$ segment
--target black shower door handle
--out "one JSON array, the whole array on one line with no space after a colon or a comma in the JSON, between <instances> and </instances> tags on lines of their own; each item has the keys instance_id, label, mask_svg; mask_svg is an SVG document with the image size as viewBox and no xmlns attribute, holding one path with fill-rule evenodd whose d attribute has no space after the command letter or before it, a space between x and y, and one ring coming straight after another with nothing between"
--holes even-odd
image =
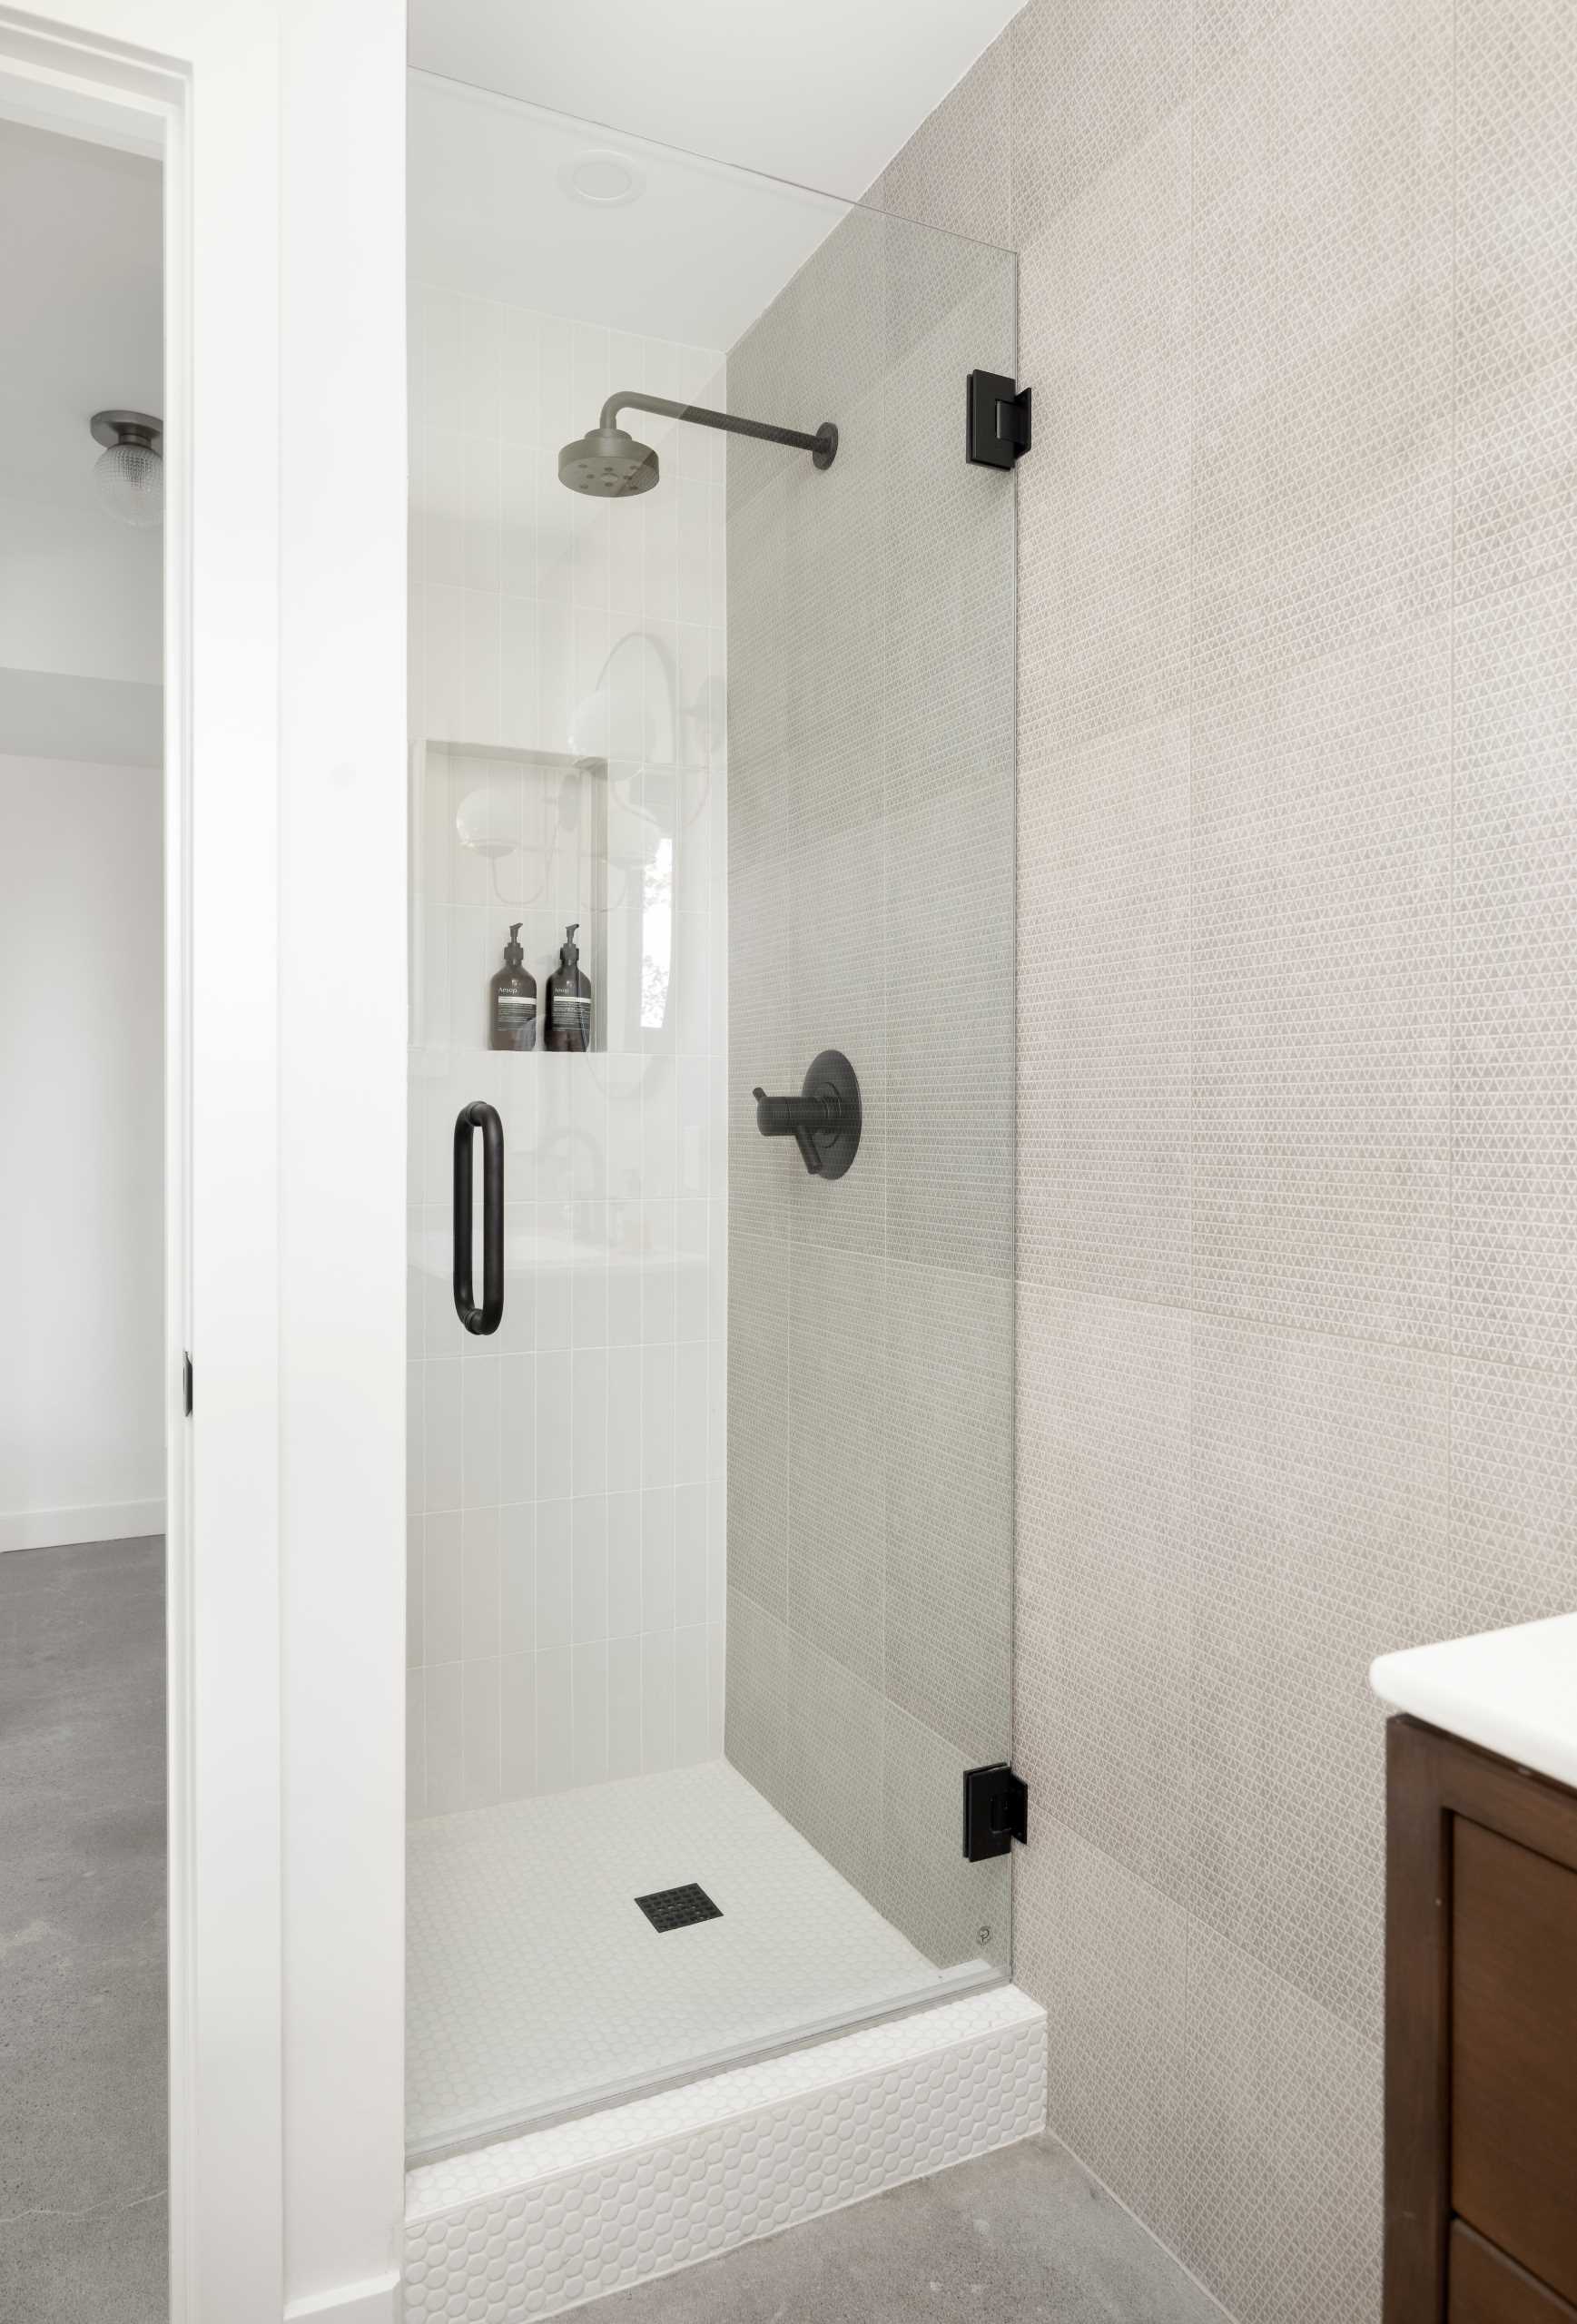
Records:
<instances>
[{"instance_id":1,"label":"black shower door handle","mask_svg":"<svg viewBox=\"0 0 1577 2324\"><path fill-rule=\"evenodd\" d=\"M500 1115L488 1101L477 1100L462 1108L456 1119L453 1151L453 1293L458 1316L468 1332L482 1336L498 1331L504 1303L504 1141ZM473 1287L473 1135L479 1128L483 1138L483 1299L480 1307L475 1305Z\"/></svg>"}]
</instances>

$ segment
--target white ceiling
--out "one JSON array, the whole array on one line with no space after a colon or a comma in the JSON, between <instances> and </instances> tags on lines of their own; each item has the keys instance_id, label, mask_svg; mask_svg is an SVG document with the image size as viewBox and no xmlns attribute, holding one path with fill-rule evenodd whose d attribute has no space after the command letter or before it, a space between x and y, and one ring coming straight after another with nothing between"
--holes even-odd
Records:
<instances>
[{"instance_id":1,"label":"white ceiling","mask_svg":"<svg viewBox=\"0 0 1577 2324\"><path fill-rule=\"evenodd\" d=\"M409 89L409 256L412 281L716 351L727 351L850 206L625 135L589 131L554 113L413 73ZM564 175L587 154L616 154L642 187L638 198L608 209L588 204L567 191Z\"/></svg>"},{"instance_id":2,"label":"white ceiling","mask_svg":"<svg viewBox=\"0 0 1577 2324\"><path fill-rule=\"evenodd\" d=\"M413 65L701 155L778 176L851 200L861 198L894 153L1014 15L1022 0L410 0L410 60Z\"/></svg>"}]
</instances>

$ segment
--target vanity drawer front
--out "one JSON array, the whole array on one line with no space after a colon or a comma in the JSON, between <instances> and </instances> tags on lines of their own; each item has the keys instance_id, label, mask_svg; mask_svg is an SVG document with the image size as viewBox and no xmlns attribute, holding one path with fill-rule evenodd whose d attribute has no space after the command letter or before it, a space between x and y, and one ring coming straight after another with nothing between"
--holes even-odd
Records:
<instances>
[{"instance_id":1,"label":"vanity drawer front","mask_svg":"<svg viewBox=\"0 0 1577 2324\"><path fill-rule=\"evenodd\" d=\"M1577 2301L1577 1872L1458 1815L1453 1831L1450 2074L1451 2102L1450 2208L1493 2245L1567 2301ZM1484 2311L1492 2319L1542 2313L1503 2306ZM1562 2304L1546 2311L1552 2317L1575 2312Z\"/></svg>"},{"instance_id":2,"label":"vanity drawer front","mask_svg":"<svg viewBox=\"0 0 1577 2324\"><path fill-rule=\"evenodd\" d=\"M1459 2221L1454 2221L1450 2237L1448 2324L1577 2324L1577 2309L1551 2291Z\"/></svg>"}]
</instances>

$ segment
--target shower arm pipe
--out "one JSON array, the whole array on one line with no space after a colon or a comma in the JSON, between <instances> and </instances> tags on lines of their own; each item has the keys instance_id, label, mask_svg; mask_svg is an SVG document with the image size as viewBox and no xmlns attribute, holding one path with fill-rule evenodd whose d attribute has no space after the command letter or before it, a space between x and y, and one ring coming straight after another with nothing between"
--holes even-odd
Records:
<instances>
[{"instance_id":1,"label":"shower arm pipe","mask_svg":"<svg viewBox=\"0 0 1577 2324\"><path fill-rule=\"evenodd\" d=\"M838 432L833 422L823 422L815 433L807 433L693 404L634 391L618 391L607 398L602 408L598 427L605 432L617 429L619 410L632 409L811 452L818 467L829 466L837 450Z\"/></svg>"}]
</instances>

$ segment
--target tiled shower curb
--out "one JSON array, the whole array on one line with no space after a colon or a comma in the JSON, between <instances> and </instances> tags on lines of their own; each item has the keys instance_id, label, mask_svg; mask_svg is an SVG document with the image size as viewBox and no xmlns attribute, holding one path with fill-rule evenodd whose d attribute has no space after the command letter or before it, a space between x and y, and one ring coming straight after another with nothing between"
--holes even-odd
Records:
<instances>
[{"instance_id":1,"label":"tiled shower curb","mask_svg":"<svg viewBox=\"0 0 1577 2324\"><path fill-rule=\"evenodd\" d=\"M1038 2132L1046 2123L1046 2019L1041 2007L1007 1985L411 2171L407 2183L405 2324L511 2324L547 2317Z\"/></svg>"}]
</instances>

